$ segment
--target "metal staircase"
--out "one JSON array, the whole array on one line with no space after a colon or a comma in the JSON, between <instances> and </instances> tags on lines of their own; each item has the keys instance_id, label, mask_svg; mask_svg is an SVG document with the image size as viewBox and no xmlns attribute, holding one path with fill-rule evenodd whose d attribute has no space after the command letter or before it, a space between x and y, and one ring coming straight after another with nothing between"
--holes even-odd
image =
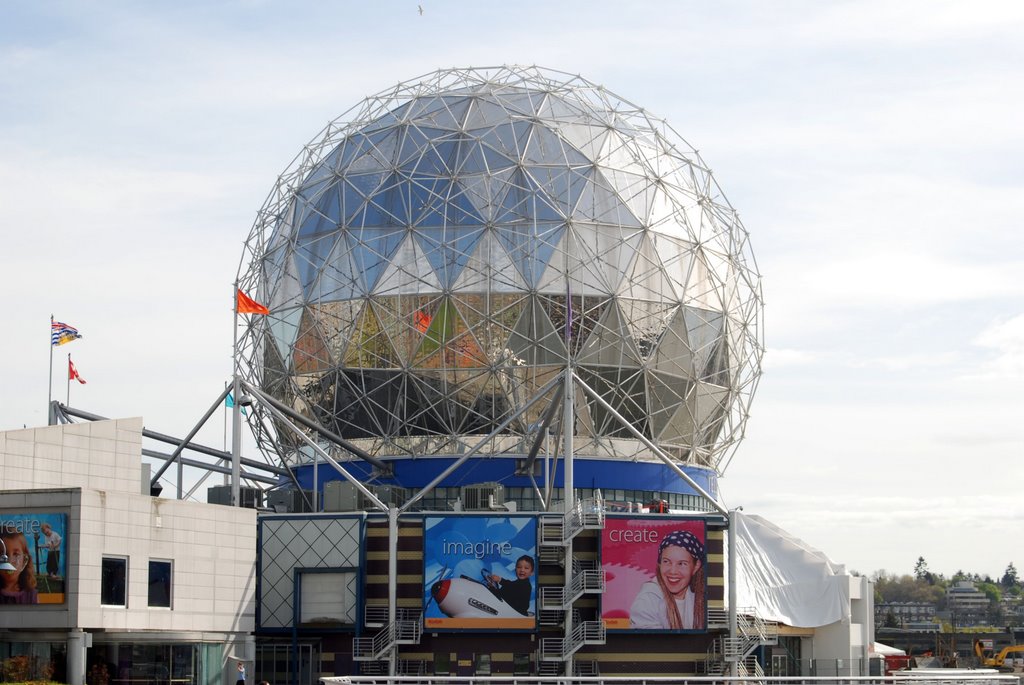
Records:
<instances>
[{"instance_id":1,"label":"metal staircase","mask_svg":"<svg viewBox=\"0 0 1024 685\"><path fill-rule=\"evenodd\" d=\"M603 621L581 621L577 619L578 613L572 608L575 601L585 594L603 593L605 589L604 572L593 564L587 565L572 557L571 568L567 568L565 585L560 587L546 586L540 588L538 604L539 621L541 625L572 624L571 632L563 637L542 638L538 655L538 673L557 675L564 674L564 667L555 672L554 662L564 662L585 645L606 643L606 633ZM567 552L571 553L573 539L582 531L603 529L605 524L605 508L602 493L597 489L593 497L576 500L574 505L562 515L542 516L540 520L540 556L543 563L556 563L565 567L568 557ZM567 611L572 611L573 621L565 621Z\"/></svg>"},{"instance_id":2,"label":"metal staircase","mask_svg":"<svg viewBox=\"0 0 1024 685\"><path fill-rule=\"evenodd\" d=\"M569 658L585 645L605 644L606 638L606 630L602 620L581 622L573 626L572 634L568 637L554 638L541 638L540 657L542 661L563 661Z\"/></svg>"},{"instance_id":3,"label":"metal staircase","mask_svg":"<svg viewBox=\"0 0 1024 685\"><path fill-rule=\"evenodd\" d=\"M572 508L560 516L542 516L540 520L541 536L541 546L566 546L584 529L603 529L605 519L605 510L603 498L599 489L593 497L577 500Z\"/></svg>"},{"instance_id":4,"label":"metal staircase","mask_svg":"<svg viewBox=\"0 0 1024 685\"><path fill-rule=\"evenodd\" d=\"M389 625L372 637L358 637L353 639L353 661L378 661L395 649L398 644L418 644L422 634L422 621L418 613L407 609L402 618Z\"/></svg>"},{"instance_id":5,"label":"metal staircase","mask_svg":"<svg viewBox=\"0 0 1024 685\"><path fill-rule=\"evenodd\" d=\"M574 602L585 594L599 594L605 591L605 576L602 569L585 569L579 568L579 562L574 560L572 572L566 587L545 586L540 589L540 610L564 610L569 608Z\"/></svg>"},{"instance_id":6,"label":"metal staircase","mask_svg":"<svg viewBox=\"0 0 1024 685\"><path fill-rule=\"evenodd\" d=\"M735 638L727 636L716 638L709 649L704 663L704 673L711 675L721 675L728 672L728 662L737 662L740 675L763 675L763 670L752 653L757 647L778 644L778 622L762 619L754 608L738 608L737 613L737 634ZM728 629L728 612L723 609L708 609L708 627L712 629Z\"/></svg>"}]
</instances>

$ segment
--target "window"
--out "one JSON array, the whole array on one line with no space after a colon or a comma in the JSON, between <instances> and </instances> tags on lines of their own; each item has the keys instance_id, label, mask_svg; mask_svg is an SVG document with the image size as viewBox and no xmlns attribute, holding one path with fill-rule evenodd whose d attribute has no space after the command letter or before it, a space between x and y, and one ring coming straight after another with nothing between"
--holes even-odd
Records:
<instances>
[{"instance_id":1,"label":"window","mask_svg":"<svg viewBox=\"0 0 1024 685\"><path fill-rule=\"evenodd\" d=\"M101 578L101 604L111 606L127 606L126 597L128 562L127 558L106 557L102 558Z\"/></svg>"},{"instance_id":2,"label":"window","mask_svg":"<svg viewBox=\"0 0 1024 685\"><path fill-rule=\"evenodd\" d=\"M356 622L355 609L356 604L355 589L356 574L352 572L302 572L300 576L300 613L299 620L301 624L343 624L352 625Z\"/></svg>"},{"instance_id":3,"label":"window","mask_svg":"<svg viewBox=\"0 0 1024 685\"><path fill-rule=\"evenodd\" d=\"M513 655L513 671L514 675L530 675L531 657L529 653L517 653Z\"/></svg>"},{"instance_id":4,"label":"window","mask_svg":"<svg viewBox=\"0 0 1024 685\"><path fill-rule=\"evenodd\" d=\"M172 565L171 561L149 560L148 592L148 606L170 608L171 604L172 576Z\"/></svg>"},{"instance_id":5,"label":"window","mask_svg":"<svg viewBox=\"0 0 1024 685\"><path fill-rule=\"evenodd\" d=\"M475 674L477 675L491 675L491 653L476 653Z\"/></svg>"}]
</instances>

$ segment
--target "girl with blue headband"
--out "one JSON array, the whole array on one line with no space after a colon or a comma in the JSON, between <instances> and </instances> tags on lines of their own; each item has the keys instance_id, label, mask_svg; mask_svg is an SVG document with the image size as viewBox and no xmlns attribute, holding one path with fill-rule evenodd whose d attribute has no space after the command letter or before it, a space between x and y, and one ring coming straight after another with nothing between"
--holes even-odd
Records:
<instances>
[{"instance_id":1,"label":"girl with blue headband","mask_svg":"<svg viewBox=\"0 0 1024 685\"><path fill-rule=\"evenodd\" d=\"M641 629L704 629L705 582L704 578L705 546L691 531L674 531L663 538L659 544L655 579L644 584L633 603L630 612L631 627Z\"/></svg>"}]
</instances>

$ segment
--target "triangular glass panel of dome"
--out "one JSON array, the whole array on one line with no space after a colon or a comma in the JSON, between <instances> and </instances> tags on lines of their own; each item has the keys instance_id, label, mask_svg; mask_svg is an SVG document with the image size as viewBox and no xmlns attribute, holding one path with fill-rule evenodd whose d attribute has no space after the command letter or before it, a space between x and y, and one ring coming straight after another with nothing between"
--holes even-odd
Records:
<instances>
[{"instance_id":1,"label":"triangular glass panel of dome","mask_svg":"<svg viewBox=\"0 0 1024 685\"><path fill-rule=\"evenodd\" d=\"M674 290L678 293L684 293L693 267L693 243L680 238L669 236L652 231L649 236L662 264L666 275L673 285Z\"/></svg>"},{"instance_id":2,"label":"triangular glass panel of dome","mask_svg":"<svg viewBox=\"0 0 1024 685\"><path fill-rule=\"evenodd\" d=\"M309 300L316 302L324 302L349 299L355 297L365 295L367 291L354 260L348 235L338 240L330 256L321 266L319 275L315 283L309 290Z\"/></svg>"},{"instance_id":3,"label":"triangular glass panel of dome","mask_svg":"<svg viewBox=\"0 0 1024 685\"><path fill-rule=\"evenodd\" d=\"M292 363L295 374L308 374L326 370L333 365L328 346L322 335L318 322L310 309L303 309L299 324L299 331L292 349Z\"/></svg>"},{"instance_id":4,"label":"triangular glass panel of dome","mask_svg":"<svg viewBox=\"0 0 1024 685\"><path fill-rule=\"evenodd\" d=\"M642 223L646 223L651 210L651 206L655 190L649 177L612 168L602 168L601 172L605 175L619 196L625 203L629 209L630 213Z\"/></svg>"},{"instance_id":5,"label":"triangular glass panel of dome","mask_svg":"<svg viewBox=\"0 0 1024 685\"><path fill-rule=\"evenodd\" d=\"M593 169L588 174L588 182L583 187L578 197L574 210L574 217L579 220L597 223L603 223L629 227L640 227L641 223L613 189L608 181L599 170Z\"/></svg>"},{"instance_id":6,"label":"triangular glass panel of dome","mask_svg":"<svg viewBox=\"0 0 1024 685\"><path fill-rule=\"evenodd\" d=\"M568 122L560 125L558 132L561 137L591 163L600 162L601 154L608 129L603 126L596 126L591 124L575 122Z\"/></svg>"},{"instance_id":7,"label":"triangular glass panel of dome","mask_svg":"<svg viewBox=\"0 0 1024 685\"><path fill-rule=\"evenodd\" d=\"M588 336L580 349L577 359L580 364L616 366L639 366L641 362L639 353L634 344L630 333L617 303L613 301L604 311L602 316Z\"/></svg>"},{"instance_id":8,"label":"triangular glass panel of dome","mask_svg":"<svg viewBox=\"0 0 1024 685\"><path fill-rule=\"evenodd\" d=\"M449 134L444 138L434 138L424 145L419 156L411 158L405 160L399 169L406 174L424 177L451 176L456 168L459 141L453 134Z\"/></svg>"},{"instance_id":9,"label":"triangular glass panel of dome","mask_svg":"<svg viewBox=\"0 0 1024 685\"><path fill-rule=\"evenodd\" d=\"M481 142L517 161L522 161L523 151L527 145L532 128L532 124L528 121L515 121L511 123L507 121L492 128L474 135L479 135Z\"/></svg>"},{"instance_id":10,"label":"triangular glass panel of dome","mask_svg":"<svg viewBox=\"0 0 1024 685\"><path fill-rule=\"evenodd\" d=\"M416 175L412 179L409 187L413 213L413 223L419 228L428 227L477 226L484 224L484 220L477 212L464 187L454 183L450 179Z\"/></svg>"},{"instance_id":11,"label":"triangular glass panel of dome","mask_svg":"<svg viewBox=\"0 0 1024 685\"><path fill-rule=\"evenodd\" d=\"M504 224L543 221L561 221L565 218L550 204L543 189L522 169L515 169L508 179L503 194L499 195L498 210L495 219L495 223Z\"/></svg>"},{"instance_id":12,"label":"triangular glass panel of dome","mask_svg":"<svg viewBox=\"0 0 1024 685\"><path fill-rule=\"evenodd\" d=\"M454 399L462 410L457 418L456 432L465 435L488 433L496 426L495 415L501 416L507 409L507 403L499 385L495 381L494 374L486 369L476 373L465 372L459 374L459 389Z\"/></svg>"},{"instance_id":13,"label":"triangular glass panel of dome","mask_svg":"<svg viewBox=\"0 0 1024 685\"><path fill-rule=\"evenodd\" d=\"M643 433L646 437L650 437L643 375L639 368L616 368L581 366L578 369L579 377L635 428ZM628 438L632 436L628 428L589 395L585 395L594 424L595 433L600 436Z\"/></svg>"},{"instance_id":14,"label":"triangular glass panel of dome","mask_svg":"<svg viewBox=\"0 0 1024 685\"><path fill-rule=\"evenodd\" d=\"M465 119L465 128L475 135L483 133L499 124L508 122L508 112L504 107L484 97L474 97L470 108Z\"/></svg>"},{"instance_id":15,"label":"triangular glass panel of dome","mask_svg":"<svg viewBox=\"0 0 1024 685\"><path fill-rule=\"evenodd\" d=\"M486 222L493 222L498 212L498 198L504 196L508 182L514 172L511 167L506 169L489 173L460 176L455 183L458 189L472 205L477 215Z\"/></svg>"},{"instance_id":16,"label":"triangular glass panel of dome","mask_svg":"<svg viewBox=\"0 0 1024 685\"><path fill-rule=\"evenodd\" d=\"M515 265L518 272L530 288L535 287L548 264L565 230L565 224L553 222L531 222L495 227L494 233L507 252L511 261Z\"/></svg>"},{"instance_id":17,"label":"triangular glass panel of dome","mask_svg":"<svg viewBox=\"0 0 1024 685\"><path fill-rule=\"evenodd\" d=\"M423 363L429 356L439 352L462 330L466 328L459 318L456 308L446 296L431 305L423 307L418 311L415 322L416 327L421 331L423 336L414 358L414 366L421 367L437 368Z\"/></svg>"},{"instance_id":18,"label":"triangular glass panel of dome","mask_svg":"<svg viewBox=\"0 0 1024 685\"><path fill-rule=\"evenodd\" d=\"M561 138L553 131L542 125L535 125L523 153L523 161L530 164L569 166L590 166L591 162L571 146L565 145Z\"/></svg>"},{"instance_id":19,"label":"triangular glass panel of dome","mask_svg":"<svg viewBox=\"0 0 1024 685\"><path fill-rule=\"evenodd\" d=\"M488 359L497 364L504 364L502 360L508 357L507 351L503 351L507 346L508 339L528 300L520 293L499 294L493 292L486 297L476 294L452 295L459 311L471 329L472 333L479 343L481 348L487 352Z\"/></svg>"},{"instance_id":20,"label":"triangular glass panel of dome","mask_svg":"<svg viewBox=\"0 0 1024 685\"><path fill-rule=\"evenodd\" d=\"M482 291L489 291L493 293L514 292L521 292L526 289L526 284L495 237L490 233L484 231L464 267L452 287L455 292Z\"/></svg>"},{"instance_id":21,"label":"triangular glass panel of dome","mask_svg":"<svg viewBox=\"0 0 1024 685\"><path fill-rule=\"evenodd\" d=\"M376 315L399 358L401 364L408 364L412 359L413 353L422 340L422 324L430 305L429 297L407 297L388 295L389 296L373 297L370 301Z\"/></svg>"},{"instance_id":22,"label":"triangular glass panel of dome","mask_svg":"<svg viewBox=\"0 0 1024 685\"><path fill-rule=\"evenodd\" d=\"M511 365L533 367L544 365L564 364L567 356L562 334L555 326L537 299L530 299L524 308L507 342L507 355Z\"/></svg>"},{"instance_id":23,"label":"triangular glass panel of dome","mask_svg":"<svg viewBox=\"0 0 1024 685\"><path fill-rule=\"evenodd\" d=\"M338 194L334 192L328 192L321 196L316 204L310 206L310 210L304 213L298 232L300 238L329 232L338 229L341 219L341 208Z\"/></svg>"},{"instance_id":24,"label":"triangular glass panel of dome","mask_svg":"<svg viewBox=\"0 0 1024 685\"><path fill-rule=\"evenodd\" d=\"M299 324L304 310L301 306L288 309L280 310L271 310L271 314L267 316L270 333L281 359L287 360L298 336Z\"/></svg>"},{"instance_id":25,"label":"triangular glass panel of dome","mask_svg":"<svg viewBox=\"0 0 1024 685\"><path fill-rule=\"evenodd\" d=\"M351 224L355 226L382 227L406 226L409 222L409 204L406 194L408 190L409 181L399 174L393 172L368 200L362 213L354 218Z\"/></svg>"},{"instance_id":26,"label":"triangular glass panel of dome","mask_svg":"<svg viewBox=\"0 0 1024 685\"><path fill-rule=\"evenodd\" d=\"M623 314L623 320L635 345L641 359L647 360L652 358L663 335L678 308L677 304L619 297L618 302Z\"/></svg>"},{"instance_id":27,"label":"triangular glass panel of dome","mask_svg":"<svg viewBox=\"0 0 1024 685\"><path fill-rule=\"evenodd\" d=\"M452 286L464 269L477 243L485 232L482 226L470 227L454 226L456 227L421 227L415 234L428 262L434 270L443 287L447 288Z\"/></svg>"},{"instance_id":28,"label":"triangular glass panel of dome","mask_svg":"<svg viewBox=\"0 0 1024 685\"><path fill-rule=\"evenodd\" d=\"M688 281L683 291L685 303L695 307L712 310L719 310L723 308L719 292L719 280L714 270L708 267L707 260L704 250L699 247L695 248Z\"/></svg>"},{"instance_id":29,"label":"triangular glass panel of dome","mask_svg":"<svg viewBox=\"0 0 1024 685\"><path fill-rule=\"evenodd\" d=\"M360 298L340 301L324 302L309 305L309 309L313 312L323 333L324 339L328 344L332 354L338 359L342 359L342 351L346 346L352 329L355 325L363 307L363 302Z\"/></svg>"},{"instance_id":30,"label":"triangular glass panel of dome","mask_svg":"<svg viewBox=\"0 0 1024 685\"><path fill-rule=\"evenodd\" d=\"M352 174L346 175L344 182L335 188L335 192L340 193L343 210L344 224L352 224L356 216L361 217L358 223L362 223L361 215L369 198L375 194L389 175L384 173L369 173L365 174Z\"/></svg>"},{"instance_id":31,"label":"triangular glass panel of dome","mask_svg":"<svg viewBox=\"0 0 1024 685\"><path fill-rule=\"evenodd\" d=\"M512 114L516 114L528 116L536 116L537 106L544 96L540 93L536 92L520 91L522 92L502 93L500 98L502 105Z\"/></svg>"},{"instance_id":32,"label":"triangular glass panel of dome","mask_svg":"<svg viewBox=\"0 0 1024 685\"><path fill-rule=\"evenodd\" d=\"M658 343L653 358L653 368L664 374L677 376L692 380L696 377L692 352L690 348L686 322L682 306L676 310Z\"/></svg>"},{"instance_id":33,"label":"triangular glass panel of dome","mask_svg":"<svg viewBox=\"0 0 1024 685\"><path fill-rule=\"evenodd\" d=\"M566 167L536 166L529 166L524 168L531 177L535 185L543 191L546 197L547 203L558 211L560 216L564 218L570 218L580 195L586 183L586 177Z\"/></svg>"},{"instance_id":34,"label":"triangular glass panel of dome","mask_svg":"<svg viewBox=\"0 0 1024 685\"><path fill-rule=\"evenodd\" d=\"M355 241L352 247L352 258L358 273L362 273L365 283L366 292L372 291L376 286L377 282L383 271L390 263L395 253L405 237L406 232L405 227L366 227L360 228L354 227L349 230L348 235Z\"/></svg>"},{"instance_id":35,"label":"triangular glass panel of dome","mask_svg":"<svg viewBox=\"0 0 1024 685\"><path fill-rule=\"evenodd\" d=\"M324 235L315 235L305 238L300 238L296 241L295 252L295 263L298 269L298 275L304 292L308 299L312 292L312 288L318 277L320 270L334 249L335 245L341 238L338 231Z\"/></svg>"},{"instance_id":36,"label":"triangular glass panel of dome","mask_svg":"<svg viewBox=\"0 0 1024 685\"><path fill-rule=\"evenodd\" d=\"M360 130L361 133L368 134L371 132L390 128L394 125L404 120L410 108L415 101L411 100L400 105L394 109L374 119Z\"/></svg>"},{"instance_id":37,"label":"triangular glass panel of dome","mask_svg":"<svg viewBox=\"0 0 1024 685\"><path fill-rule=\"evenodd\" d=\"M621 281L618 293L623 297L638 300L647 300L666 303L677 303L678 299L673 284L665 272L649 234L643 234L640 238L633 262L629 269L626 278Z\"/></svg>"},{"instance_id":38,"label":"triangular glass panel of dome","mask_svg":"<svg viewBox=\"0 0 1024 685\"><path fill-rule=\"evenodd\" d=\"M367 303L364 307L349 337L349 342L344 353L344 366L365 369L395 368L398 364L399 358L372 307Z\"/></svg>"},{"instance_id":39,"label":"triangular glass panel of dome","mask_svg":"<svg viewBox=\"0 0 1024 685\"><path fill-rule=\"evenodd\" d=\"M410 232L402 241L399 247L388 261L384 274L379 278L372 291L374 295L398 295L421 292L438 291L441 287L436 275L424 257L417 241Z\"/></svg>"},{"instance_id":40,"label":"triangular glass panel of dome","mask_svg":"<svg viewBox=\"0 0 1024 685\"><path fill-rule=\"evenodd\" d=\"M697 382L689 395L687 403L695 420L696 432L704 438L701 444L708 445L712 444L717 433L726 410L729 393L727 388L707 383Z\"/></svg>"},{"instance_id":41,"label":"triangular glass panel of dome","mask_svg":"<svg viewBox=\"0 0 1024 685\"><path fill-rule=\"evenodd\" d=\"M432 97L419 97L413 100L405 118L406 122L417 123L425 119L429 120L433 114L440 110L445 110L445 105L440 97L434 96Z\"/></svg>"},{"instance_id":42,"label":"triangular glass panel of dome","mask_svg":"<svg viewBox=\"0 0 1024 685\"><path fill-rule=\"evenodd\" d=\"M344 169L346 174L372 173L381 173L391 168L398 147L399 135L396 129L370 134L365 149L360 156L352 160Z\"/></svg>"},{"instance_id":43,"label":"triangular glass panel of dome","mask_svg":"<svg viewBox=\"0 0 1024 685\"><path fill-rule=\"evenodd\" d=\"M295 197L305 205L310 206L315 206L321 195L334 179L333 171L328 167L321 165L313 170L303 181L299 188L295 192Z\"/></svg>"},{"instance_id":44,"label":"triangular glass panel of dome","mask_svg":"<svg viewBox=\"0 0 1024 685\"><path fill-rule=\"evenodd\" d=\"M571 121L580 119L584 114L580 108L569 103L562 97L554 93L546 93L544 99L538 106L537 113L538 117L544 120L554 120L560 123L559 132L568 124L562 123L567 120Z\"/></svg>"},{"instance_id":45,"label":"triangular glass panel of dome","mask_svg":"<svg viewBox=\"0 0 1024 685\"><path fill-rule=\"evenodd\" d=\"M684 378L670 374L665 374L654 371L647 371L646 376L648 395L648 405L653 436L658 439L682 406L691 386L690 382Z\"/></svg>"},{"instance_id":46,"label":"triangular glass panel of dome","mask_svg":"<svg viewBox=\"0 0 1024 685\"><path fill-rule=\"evenodd\" d=\"M429 144L431 140L429 135L418 127L411 125L403 125L398 128L400 132L400 142L396 160L397 164L402 167L420 158L424 150Z\"/></svg>"},{"instance_id":47,"label":"triangular glass panel of dome","mask_svg":"<svg viewBox=\"0 0 1024 685\"><path fill-rule=\"evenodd\" d=\"M444 384L441 380L424 374L413 374L408 377L407 390L410 400L405 422L402 427L407 435L449 435L452 422L449 407L442 389Z\"/></svg>"},{"instance_id":48,"label":"triangular glass panel of dome","mask_svg":"<svg viewBox=\"0 0 1024 685\"><path fill-rule=\"evenodd\" d=\"M267 282L276 284L271 292L267 306L272 311L301 305L303 301L303 290L298 275L298 270L295 264L294 255L285 251L286 257L277 277L272 279L268 277ZM278 251L276 250L272 254L276 255Z\"/></svg>"},{"instance_id":49,"label":"triangular glass panel of dome","mask_svg":"<svg viewBox=\"0 0 1024 685\"><path fill-rule=\"evenodd\" d=\"M568 251L573 257L570 274L573 279L580 282L585 292L617 293L642 234L641 230L616 226L575 222L569 237Z\"/></svg>"},{"instance_id":50,"label":"triangular glass panel of dome","mask_svg":"<svg viewBox=\"0 0 1024 685\"><path fill-rule=\"evenodd\" d=\"M687 333L694 356L694 369L699 374L698 378L703 378L710 362L717 357L720 346L724 343L723 336L724 317L720 312L698 309L691 307L684 307L683 312L687 328Z\"/></svg>"}]
</instances>

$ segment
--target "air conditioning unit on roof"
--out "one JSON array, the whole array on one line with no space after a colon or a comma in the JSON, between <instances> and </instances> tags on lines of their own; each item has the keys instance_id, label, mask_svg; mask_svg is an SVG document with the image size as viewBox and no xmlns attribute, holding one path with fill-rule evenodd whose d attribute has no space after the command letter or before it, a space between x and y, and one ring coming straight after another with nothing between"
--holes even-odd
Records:
<instances>
[{"instance_id":1,"label":"air conditioning unit on roof","mask_svg":"<svg viewBox=\"0 0 1024 685\"><path fill-rule=\"evenodd\" d=\"M461 491L462 506L465 511L485 511L504 507L504 486L495 482L462 486Z\"/></svg>"}]
</instances>

